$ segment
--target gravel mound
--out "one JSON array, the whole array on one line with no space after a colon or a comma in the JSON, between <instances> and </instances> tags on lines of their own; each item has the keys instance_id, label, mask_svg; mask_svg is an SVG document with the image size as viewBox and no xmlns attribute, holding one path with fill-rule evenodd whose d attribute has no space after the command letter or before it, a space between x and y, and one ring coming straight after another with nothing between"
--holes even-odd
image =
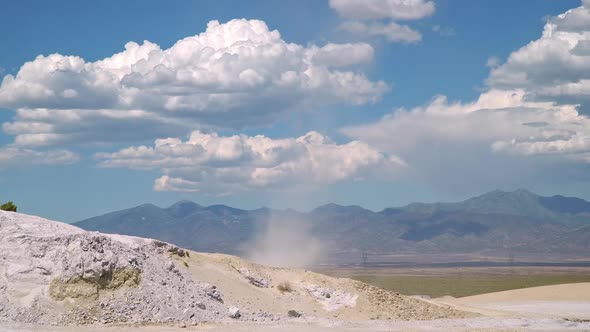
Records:
<instances>
[{"instance_id":1,"label":"gravel mound","mask_svg":"<svg viewBox=\"0 0 590 332\"><path fill-rule=\"evenodd\" d=\"M179 326L195 325L204 322L232 324L249 322L279 324L285 324L291 321L333 319L342 320L462 318L469 314L445 306L407 297L348 279L333 278L308 271L267 267L251 263L234 256L189 252L170 244L155 240L85 231L73 226L23 214L0 211L0 323L16 323L48 325L110 324L139 325L161 324Z\"/></svg>"},{"instance_id":2,"label":"gravel mound","mask_svg":"<svg viewBox=\"0 0 590 332\"><path fill-rule=\"evenodd\" d=\"M194 280L183 265L178 267L169 259L173 256L186 255L183 250L169 244L153 240L83 231L72 226L21 214L0 211L0 321L42 324L121 323L196 323L204 321L218 321L227 310L224 305L222 294L212 285Z\"/></svg>"},{"instance_id":3,"label":"gravel mound","mask_svg":"<svg viewBox=\"0 0 590 332\"><path fill-rule=\"evenodd\" d=\"M321 303L325 310L330 311L338 310L343 307L355 307L358 295L346 292L339 290L334 290L326 288L321 287L317 285L306 284L301 286L317 301Z\"/></svg>"}]
</instances>

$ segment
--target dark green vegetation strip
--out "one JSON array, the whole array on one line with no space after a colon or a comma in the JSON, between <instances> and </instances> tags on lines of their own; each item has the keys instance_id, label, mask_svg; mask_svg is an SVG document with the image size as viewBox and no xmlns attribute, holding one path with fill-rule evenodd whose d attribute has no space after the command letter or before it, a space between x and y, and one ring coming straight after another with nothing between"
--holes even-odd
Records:
<instances>
[{"instance_id":1,"label":"dark green vegetation strip","mask_svg":"<svg viewBox=\"0 0 590 332\"><path fill-rule=\"evenodd\" d=\"M351 278L355 279L386 289L391 290L408 295L427 295L433 297L439 297L447 295L455 297L461 297L500 291L523 288L550 285L569 283L590 282L590 274L564 275L544 275L524 276L520 275L512 276L405 276L378 276L360 275L352 275Z\"/></svg>"}]
</instances>

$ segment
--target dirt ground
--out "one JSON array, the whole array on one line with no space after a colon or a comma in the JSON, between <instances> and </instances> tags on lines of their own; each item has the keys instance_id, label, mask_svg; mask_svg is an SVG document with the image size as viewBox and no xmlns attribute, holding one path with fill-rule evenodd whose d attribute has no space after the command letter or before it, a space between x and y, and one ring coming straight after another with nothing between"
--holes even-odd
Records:
<instances>
[{"instance_id":1,"label":"dirt ground","mask_svg":"<svg viewBox=\"0 0 590 332\"><path fill-rule=\"evenodd\" d=\"M431 297L451 296L456 297L461 297L522 288L571 283L590 282L590 267L553 267L525 266L523 267L464 267L442 268L358 268L354 269L348 268L342 268L318 270L319 272L338 277L346 277L359 280L386 289L394 290L406 295L427 295Z\"/></svg>"}]
</instances>

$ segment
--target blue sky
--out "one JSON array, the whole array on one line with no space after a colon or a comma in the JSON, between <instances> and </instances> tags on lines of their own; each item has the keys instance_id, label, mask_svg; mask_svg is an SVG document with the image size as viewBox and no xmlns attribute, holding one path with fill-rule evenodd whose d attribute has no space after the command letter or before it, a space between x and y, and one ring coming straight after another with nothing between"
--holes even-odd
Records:
<instances>
[{"instance_id":1,"label":"blue sky","mask_svg":"<svg viewBox=\"0 0 590 332\"><path fill-rule=\"evenodd\" d=\"M197 1L102 1L98 3L21 1L0 4L0 45L0 72L5 78L0 89L0 121L4 123L0 138L0 200L13 199L22 211L68 222L147 202L163 206L184 198L204 204L222 203L247 208L266 206L306 209L329 202L356 204L375 209L417 201L456 200L491 190L525 187L543 194L564 194L590 198L588 183L590 140L587 111L590 52L585 51L590 29L585 22L590 5L576 0L471 1L415 0L406 8L395 0L374 0L363 2L343 0L307 1ZM130 40L138 44L125 59L101 65L94 63L123 51ZM207 33L198 43L170 49L179 39ZM207 29L207 24L214 19L220 23ZM175 138L157 145L155 139ZM60 57L34 59L54 53ZM553 33L541 37L549 25Z\"/></svg>"}]
</instances>

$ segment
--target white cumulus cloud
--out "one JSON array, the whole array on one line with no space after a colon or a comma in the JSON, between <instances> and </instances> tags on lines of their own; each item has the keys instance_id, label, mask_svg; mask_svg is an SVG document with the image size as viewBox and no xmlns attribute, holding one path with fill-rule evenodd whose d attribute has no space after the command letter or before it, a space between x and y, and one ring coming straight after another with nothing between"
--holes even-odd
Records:
<instances>
[{"instance_id":1,"label":"white cumulus cloud","mask_svg":"<svg viewBox=\"0 0 590 332\"><path fill-rule=\"evenodd\" d=\"M441 190L471 192L518 184L525 186L531 183L545 183L549 177L556 181L575 178L567 170L581 167L590 160L590 118L579 113L575 106L544 102L527 101L523 90L506 91L500 90L491 90L481 95L474 103L449 102L445 96L439 96L426 105L409 110L398 109L376 122L342 129L343 133L354 139L361 140L382 151L399 156L408 163L409 174Z\"/></svg>"},{"instance_id":2,"label":"white cumulus cloud","mask_svg":"<svg viewBox=\"0 0 590 332\"><path fill-rule=\"evenodd\" d=\"M36 165L48 165L71 164L76 162L79 160L79 156L75 153L67 150L53 150L41 151L13 146L4 146L0 148L0 169L4 168L29 166Z\"/></svg>"},{"instance_id":3,"label":"white cumulus cloud","mask_svg":"<svg viewBox=\"0 0 590 332\"><path fill-rule=\"evenodd\" d=\"M486 62L491 71L487 82L489 89L472 102L450 102L445 96L437 96L429 104L411 109L398 109L376 122L341 129L350 138L363 141L382 151L396 155L407 162L409 171L406 175L411 176L440 190L472 193L499 187L527 186L552 182L564 184L568 181L578 184L590 181L588 174L590 167L590 65L590 1L584 0L581 6L547 20L542 36L512 53L504 63L493 56Z\"/></svg>"},{"instance_id":4,"label":"white cumulus cloud","mask_svg":"<svg viewBox=\"0 0 590 332\"><path fill-rule=\"evenodd\" d=\"M414 20L423 18L432 15L435 10L435 5L433 1L415 0L365 0L361 1L355 0L329 0L330 7L336 10L343 17L355 19L379 19L388 18L396 20Z\"/></svg>"},{"instance_id":5,"label":"white cumulus cloud","mask_svg":"<svg viewBox=\"0 0 590 332\"><path fill-rule=\"evenodd\" d=\"M487 81L491 87L505 89L525 89L527 93L527 98L541 100L554 100L564 104L579 104L583 106L579 109L584 113L590 113L590 8L585 1L583 6L569 10L561 15L548 19L541 37L533 41L511 54L505 63L493 69Z\"/></svg>"},{"instance_id":6,"label":"white cumulus cloud","mask_svg":"<svg viewBox=\"0 0 590 332\"><path fill-rule=\"evenodd\" d=\"M100 166L114 168L149 169L162 170L163 176L155 181L154 189L160 191L194 191L204 189L217 192L270 187L275 188L289 188L305 186L314 186L378 174L382 176L392 176L406 165L404 161L392 155L382 153L363 142L355 141L344 144L333 143L328 137L312 131L298 138L272 139L261 135L253 136L238 135L226 136L198 131L194 131L186 142L177 138L157 139L153 146L143 146L131 147L112 153L100 153L96 155Z\"/></svg>"},{"instance_id":7,"label":"white cumulus cloud","mask_svg":"<svg viewBox=\"0 0 590 332\"><path fill-rule=\"evenodd\" d=\"M396 23L396 21L405 20L418 20L432 15L435 11L435 5L433 1L415 0L368 0L364 1L350 0L329 0L330 7L346 20L339 25L339 29L348 32L354 36L362 38L370 38L379 37L391 42L412 43L416 43L422 40L422 34L408 26Z\"/></svg>"},{"instance_id":8,"label":"white cumulus cloud","mask_svg":"<svg viewBox=\"0 0 590 332\"><path fill-rule=\"evenodd\" d=\"M367 63L371 62L374 56L374 51L373 47L365 43L358 43L336 44L331 43L319 48L311 48L310 51L312 61L314 64L329 67L343 67L358 64Z\"/></svg>"},{"instance_id":9,"label":"white cumulus cloud","mask_svg":"<svg viewBox=\"0 0 590 332\"><path fill-rule=\"evenodd\" d=\"M422 41L422 35L417 31L405 25L401 25L394 22L384 24L380 22L375 22L367 23L359 21L347 21L340 24L340 29L359 36L378 37L382 37L391 42L414 43Z\"/></svg>"},{"instance_id":10,"label":"white cumulus cloud","mask_svg":"<svg viewBox=\"0 0 590 332\"><path fill-rule=\"evenodd\" d=\"M181 179L183 178L172 178L169 176L165 175L155 180L153 187L155 191L162 192L198 192L199 183L197 182Z\"/></svg>"},{"instance_id":11,"label":"white cumulus cloud","mask_svg":"<svg viewBox=\"0 0 590 332\"><path fill-rule=\"evenodd\" d=\"M470 103L450 102L443 96L438 96L429 104L409 110L401 109L395 111L375 123L342 129L345 133L354 138L362 140L385 151L398 154L409 161L408 154L423 152L424 147L436 144L438 148L443 148L445 144L482 144L489 151L522 153L527 155L540 154L560 154L575 158L577 154L590 152L590 118L578 113L575 107L568 105L561 106L550 102L532 102L524 100L525 92L521 90L512 91L492 90L481 95L478 100Z\"/></svg>"},{"instance_id":12,"label":"white cumulus cloud","mask_svg":"<svg viewBox=\"0 0 590 332\"><path fill-rule=\"evenodd\" d=\"M2 127L5 132L15 136L15 142L20 145L47 145L73 142L124 141L173 135L206 126L238 128L272 123L284 113L299 109L334 104L359 105L376 102L389 87L383 82L370 80L357 70L350 70L341 68L371 62L373 55L372 46L363 43L347 44L329 44L322 47L312 45L308 47L286 42L277 30L270 30L263 21L241 19L223 23L211 21L203 33L180 40L168 49L162 49L156 44L146 41L142 43L128 42L123 51L96 62L89 62L78 56L68 56L59 54L41 55L22 66L16 75L6 75L0 86L0 106L16 110L16 118Z\"/></svg>"}]
</instances>

